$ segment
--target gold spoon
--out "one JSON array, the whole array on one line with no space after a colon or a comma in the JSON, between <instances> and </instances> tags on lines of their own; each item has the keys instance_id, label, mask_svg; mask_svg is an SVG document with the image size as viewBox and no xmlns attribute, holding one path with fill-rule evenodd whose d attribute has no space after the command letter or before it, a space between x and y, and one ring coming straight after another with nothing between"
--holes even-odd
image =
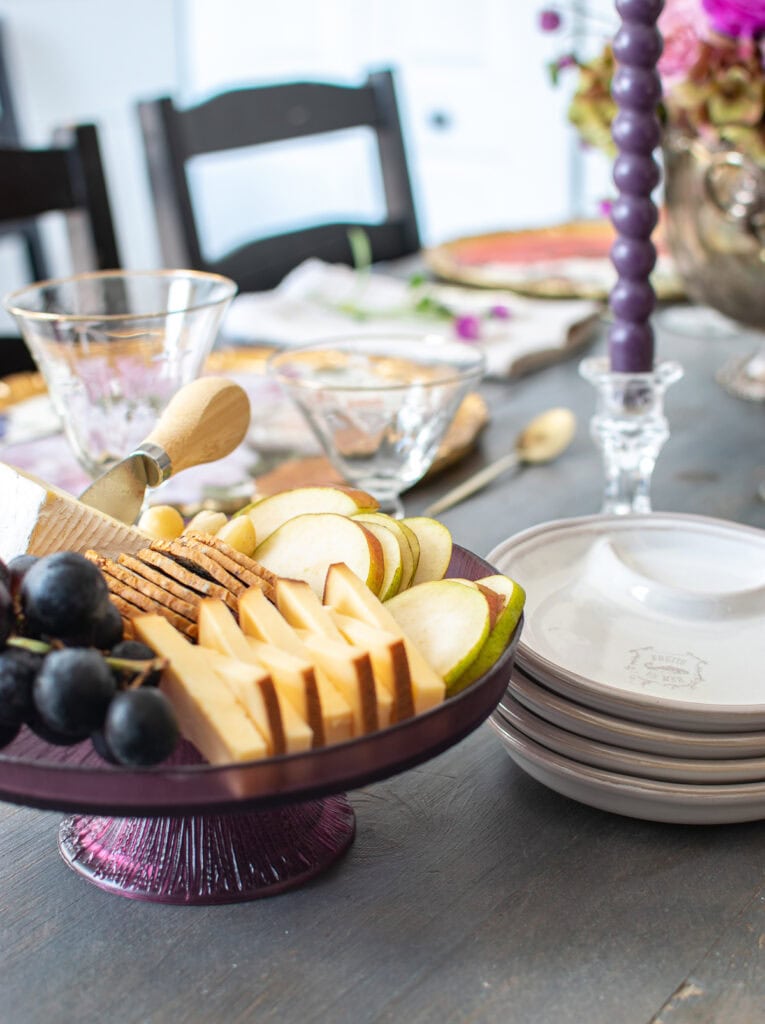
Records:
<instances>
[{"instance_id":1,"label":"gold spoon","mask_svg":"<svg viewBox=\"0 0 765 1024\"><path fill-rule=\"evenodd\" d=\"M513 451L492 462L437 500L424 510L426 515L437 515L475 493L504 472L524 464L549 462L553 460L569 446L575 434L576 420L572 410L562 407L557 407L546 411L530 421L517 437Z\"/></svg>"}]
</instances>

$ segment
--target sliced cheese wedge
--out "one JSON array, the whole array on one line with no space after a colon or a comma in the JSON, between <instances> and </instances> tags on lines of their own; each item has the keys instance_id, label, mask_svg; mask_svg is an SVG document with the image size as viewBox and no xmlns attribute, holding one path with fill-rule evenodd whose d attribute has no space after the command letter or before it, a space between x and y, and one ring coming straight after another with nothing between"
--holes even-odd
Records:
<instances>
[{"instance_id":1,"label":"sliced cheese wedge","mask_svg":"<svg viewBox=\"0 0 765 1024\"><path fill-rule=\"evenodd\" d=\"M277 605L284 616L293 627L314 636L325 638L334 644L342 645L348 642L336 625L329 610L324 606L308 584L297 580L279 579L275 586ZM371 663L377 709L378 728L384 728L390 725L393 705L391 689L376 676L370 652L363 645L355 649L354 656L358 658L365 656ZM330 658L322 666L329 674L334 684L346 695L347 681L338 679L328 666L336 665ZM356 713L354 719L358 724L359 718ZM314 656L314 648L309 648Z\"/></svg>"},{"instance_id":2,"label":"sliced cheese wedge","mask_svg":"<svg viewBox=\"0 0 765 1024\"><path fill-rule=\"evenodd\" d=\"M275 588L276 603L279 611L289 624L297 629L307 630L318 635L322 635L339 642L343 642L343 636L335 624L328 610L314 592L308 583L298 580L281 578L276 581ZM366 586L360 581L361 586Z\"/></svg>"},{"instance_id":3,"label":"sliced cheese wedge","mask_svg":"<svg viewBox=\"0 0 765 1024\"><path fill-rule=\"evenodd\" d=\"M414 705L411 676L405 643L402 637L370 625L357 619L342 615L331 609L332 618L348 642L369 652L376 682L385 687L392 697L391 723L400 722L414 715Z\"/></svg>"},{"instance_id":4,"label":"sliced cheese wedge","mask_svg":"<svg viewBox=\"0 0 765 1024\"><path fill-rule=\"evenodd\" d=\"M253 587L240 596L238 603L240 626L245 635L272 645L299 659L310 662L310 654L300 640L294 630L259 588ZM314 666L314 677L319 700L324 741L327 745L342 742L353 736L353 718L350 705L319 666ZM316 730L314 723L306 718L310 725Z\"/></svg>"},{"instance_id":5,"label":"sliced cheese wedge","mask_svg":"<svg viewBox=\"0 0 765 1024\"><path fill-rule=\"evenodd\" d=\"M351 570L344 563L335 563L328 571L324 595L324 604L347 616L358 619L400 637L404 640L411 676L415 713L419 714L442 703L445 695L445 682L429 663L409 637L405 634L389 611Z\"/></svg>"},{"instance_id":6,"label":"sliced cheese wedge","mask_svg":"<svg viewBox=\"0 0 765 1024\"><path fill-rule=\"evenodd\" d=\"M200 647L221 683L229 689L265 740L268 756L275 756L287 752L280 706L273 681L265 669L253 664L249 664L230 657L210 648Z\"/></svg>"},{"instance_id":7,"label":"sliced cheese wedge","mask_svg":"<svg viewBox=\"0 0 765 1024\"><path fill-rule=\"evenodd\" d=\"M389 724L392 701L389 694L381 694L375 682L370 656L367 652L347 644L342 638L338 640L300 629L299 634L314 663L323 669L339 689L350 705L353 717L355 735L363 735Z\"/></svg>"},{"instance_id":8,"label":"sliced cheese wedge","mask_svg":"<svg viewBox=\"0 0 765 1024\"><path fill-rule=\"evenodd\" d=\"M102 555L115 557L121 553L133 553L148 545L145 534L84 504L57 488L33 476L4 463L0 463L0 558L6 561L22 553L42 556L56 551L67 550L83 553L89 549L95 549Z\"/></svg>"},{"instance_id":9,"label":"sliced cheese wedge","mask_svg":"<svg viewBox=\"0 0 765 1024\"><path fill-rule=\"evenodd\" d=\"M243 662L252 664L261 669L265 667L255 656L246 637L239 628L231 613L222 601L208 598L201 601L198 610L199 644ZM291 753L309 749L313 744L313 732L306 720L300 715L291 702L289 694L277 679L272 679L274 688L273 704L278 705L284 741L284 752Z\"/></svg>"},{"instance_id":10,"label":"sliced cheese wedge","mask_svg":"<svg viewBox=\"0 0 765 1024\"><path fill-rule=\"evenodd\" d=\"M249 761L267 756L267 745L263 736L243 711L241 705L228 688L222 684L202 649L193 645L164 618L158 615L137 616L133 621L137 636L158 654L168 660L168 666L162 675L161 688L173 704L182 734L190 740L207 761L214 764Z\"/></svg>"}]
</instances>

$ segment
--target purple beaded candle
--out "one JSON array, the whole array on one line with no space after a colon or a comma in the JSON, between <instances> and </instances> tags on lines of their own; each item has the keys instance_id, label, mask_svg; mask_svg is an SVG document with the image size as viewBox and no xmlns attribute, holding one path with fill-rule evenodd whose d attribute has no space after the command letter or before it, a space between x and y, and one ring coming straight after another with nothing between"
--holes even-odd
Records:
<instances>
[{"instance_id":1,"label":"purple beaded candle","mask_svg":"<svg viewBox=\"0 0 765 1024\"><path fill-rule=\"evenodd\" d=\"M660 170L652 154L660 142L660 125L655 111L661 95L661 83L656 67L662 48L662 39L656 24L665 0L617 0L616 7L623 22L612 44L618 66L613 80L612 94L619 108L612 127L612 135L618 151L612 177L619 192L611 210L611 219L618 234L610 254L619 277L609 299L613 322L608 335L610 367L613 372L632 373L651 372L654 360L654 336L650 320L655 304L655 294L649 278L656 261L656 251L651 239L659 214L650 196L660 179Z\"/></svg>"}]
</instances>

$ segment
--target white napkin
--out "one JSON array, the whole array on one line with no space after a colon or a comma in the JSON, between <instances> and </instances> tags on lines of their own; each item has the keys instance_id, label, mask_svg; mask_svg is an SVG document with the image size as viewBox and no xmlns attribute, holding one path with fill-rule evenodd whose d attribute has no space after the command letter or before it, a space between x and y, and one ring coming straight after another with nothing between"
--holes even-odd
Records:
<instances>
[{"instance_id":1,"label":"white napkin","mask_svg":"<svg viewBox=\"0 0 765 1024\"><path fill-rule=\"evenodd\" d=\"M348 267L311 259L298 266L271 292L243 294L234 299L223 325L223 335L230 339L292 344L316 341L332 335L369 334L387 330L403 333L414 331L458 337L459 318L471 318L462 322L463 330L475 329L479 336L471 341L485 352L488 376L509 377L562 357L569 349L588 341L601 307L590 300L533 300L509 292L472 289L428 283L413 283L381 273L358 272Z\"/></svg>"}]
</instances>

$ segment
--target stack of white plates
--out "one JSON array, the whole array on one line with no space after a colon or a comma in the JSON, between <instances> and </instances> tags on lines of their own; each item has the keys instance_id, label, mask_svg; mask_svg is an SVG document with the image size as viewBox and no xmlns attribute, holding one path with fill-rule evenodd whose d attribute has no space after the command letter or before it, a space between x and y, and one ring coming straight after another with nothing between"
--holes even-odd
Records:
<instances>
[{"instance_id":1,"label":"stack of white plates","mask_svg":"<svg viewBox=\"0 0 765 1024\"><path fill-rule=\"evenodd\" d=\"M765 531L698 516L657 514L623 517L592 516L543 524L508 539L491 553L488 560L527 589L525 623L508 692L490 720L514 761L528 773L557 792L599 808L649 820L705 824L765 819Z\"/></svg>"}]
</instances>

